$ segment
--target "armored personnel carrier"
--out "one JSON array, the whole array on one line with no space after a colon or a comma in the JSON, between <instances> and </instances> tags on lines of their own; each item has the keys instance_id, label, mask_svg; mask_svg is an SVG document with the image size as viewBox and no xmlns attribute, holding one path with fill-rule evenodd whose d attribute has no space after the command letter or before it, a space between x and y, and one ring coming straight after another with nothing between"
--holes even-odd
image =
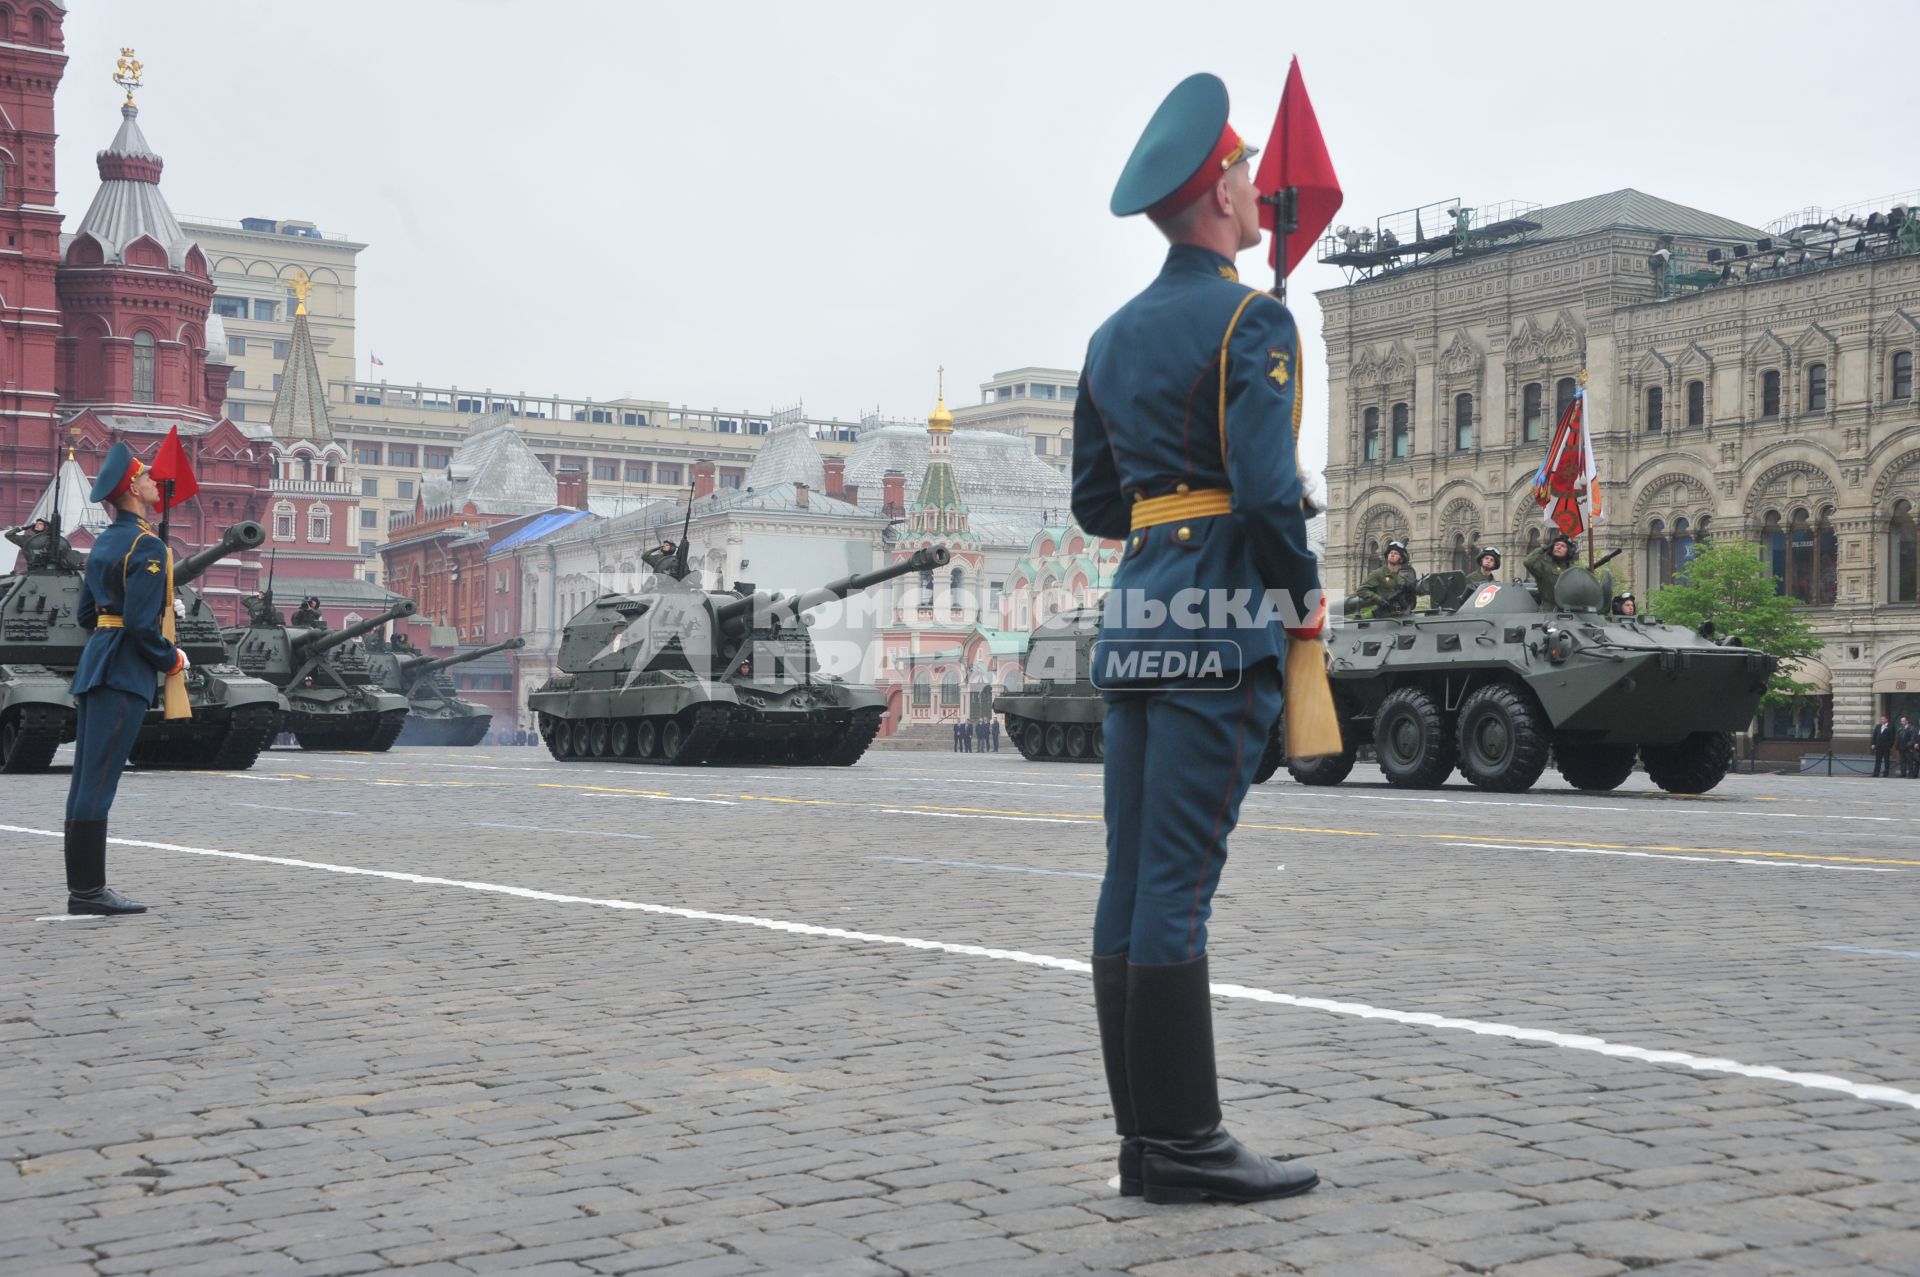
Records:
<instances>
[{"instance_id":1,"label":"armored personnel carrier","mask_svg":"<svg viewBox=\"0 0 1920 1277\"><path fill-rule=\"evenodd\" d=\"M1098 760L1104 757L1104 698L1091 681L1092 651L1100 620L1099 608L1082 608L1059 613L1035 627L1022 660L1023 688L995 697L993 709L1004 717L1007 734L1028 761Z\"/></svg>"},{"instance_id":2,"label":"armored personnel carrier","mask_svg":"<svg viewBox=\"0 0 1920 1277\"><path fill-rule=\"evenodd\" d=\"M84 562L55 530L19 563L15 574L0 579L0 773L45 771L60 744L75 738L74 702L68 688L90 634L76 617L84 576ZM158 709L149 712L132 757L134 764L244 769L252 765L279 715L281 702L273 686L244 674L231 664L210 610L188 585L221 558L259 545L265 536L260 524L250 521L231 526L217 544L175 562L175 584L188 613L177 622L177 638L193 663L186 678L193 718L166 723Z\"/></svg>"},{"instance_id":3,"label":"armored personnel carrier","mask_svg":"<svg viewBox=\"0 0 1920 1277\"><path fill-rule=\"evenodd\" d=\"M1437 788L1457 769L1483 791L1518 792L1531 788L1553 759L1566 782L1582 790L1610 790L1626 780L1638 759L1657 786L1674 793L1706 793L1723 779L1734 757L1733 733L1748 726L1778 662L1771 656L1648 617L1606 615L1602 583L1584 567L1562 573L1550 606L1544 606L1529 583L1508 582L1469 587L1463 573L1444 573L1428 578L1435 607L1413 616L1346 622L1329 631L1330 674L1347 750L1330 758L1288 761L1288 771L1303 784L1336 785L1350 773L1359 744L1370 739L1388 783L1407 788Z\"/></svg>"},{"instance_id":4,"label":"armored personnel carrier","mask_svg":"<svg viewBox=\"0 0 1920 1277\"><path fill-rule=\"evenodd\" d=\"M456 665L501 652L525 647L525 639L516 638L474 650L436 659L413 649L367 642L368 656L374 679L384 690L406 697L410 708L397 742L404 745L473 746L484 740L493 716L489 709L458 696L453 680L445 671Z\"/></svg>"},{"instance_id":5,"label":"armored personnel carrier","mask_svg":"<svg viewBox=\"0 0 1920 1277\"><path fill-rule=\"evenodd\" d=\"M566 625L557 660L561 671L527 698L549 750L556 759L613 758L686 765L708 762L761 761L840 766L856 763L880 729L885 707L881 692L820 673L804 615L807 610L905 575L944 566L950 557L946 547L930 547L892 566L780 598L739 584L731 595L694 587L685 568L657 568L651 592L600 596Z\"/></svg>"},{"instance_id":6,"label":"armored personnel carrier","mask_svg":"<svg viewBox=\"0 0 1920 1277\"><path fill-rule=\"evenodd\" d=\"M278 687L287 704L278 730L291 731L302 749L387 751L399 736L407 713L406 697L382 689L375 681L368 653L355 640L417 610L413 600L403 600L381 613L341 629L287 626L266 594L253 609L249 625L227 629L223 635L239 668Z\"/></svg>"}]
</instances>

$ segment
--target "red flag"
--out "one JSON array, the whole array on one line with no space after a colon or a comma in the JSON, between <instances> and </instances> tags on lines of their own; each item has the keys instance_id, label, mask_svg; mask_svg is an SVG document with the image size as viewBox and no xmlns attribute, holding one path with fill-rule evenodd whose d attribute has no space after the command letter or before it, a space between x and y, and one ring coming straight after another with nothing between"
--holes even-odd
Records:
<instances>
[{"instance_id":1,"label":"red flag","mask_svg":"<svg viewBox=\"0 0 1920 1277\"><path fill-rule=\"evenodd\" d=\"M171 480L173 485L169 507L176 507L191 499L198 492L198 484L189 462L175 425L158 451L150 468L151 477L161 486L163 498L167 495L166 483Z\"/></svg>"},{"instance_id":2,"label":"red flag","mask_svg":"<svg viewBox=\"0 0 1920 1277\"><path fill-rule=\"evenodd\" d=\"M1582 498L1592 495L1598 487L1593 483L1594 469L1586 437L1584 417L1584 392L1577 392L1569 402L1558 422L1546 456L1536 473L1533 490L1536 501L1547 514L1548 521L1570 537L1578 538L1587 528L1580 504Z\"/></svg>"},{"instance_id":3,"label":"red flag","mask_svg":"<svg viewBox=\"0 0 1920 1277\"><path fill-rule=\"evenodd\" d=\"M1292 60L1272 134L1261 157L1253 185L1264 195L1273 195L1290 186L1298 190L1298 228L1288 236L1286 274L1290 274L1320 238L1344 199L1296 59ZM1271 232L1274 228L1274 205L1260 204L1260 225ZM1277 262L1278 238L1276 234L1269 246L1269 265Z\"/></svg>"}]
</instances>

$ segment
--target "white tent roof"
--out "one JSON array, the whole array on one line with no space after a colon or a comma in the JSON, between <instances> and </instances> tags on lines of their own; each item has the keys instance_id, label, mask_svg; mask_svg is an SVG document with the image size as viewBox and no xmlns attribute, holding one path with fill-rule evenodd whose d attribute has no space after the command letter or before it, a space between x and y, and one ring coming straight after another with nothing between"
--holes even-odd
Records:
<instances>
[{"instance_id":1,"label":"white tent roof","mask_svg":"<svg viewBox=\"0 0 1920 1277\"><path fill-rule=\"evenodd\" d=\"M91 483L76 460L68 458L22 524L30 525L38 519L51 518L55 504L54 496L57 489L64 535L72 542L76 532L84 532L89 541L112 521L105 506L90 499ZM0 573L10 572L17 558L18 550L11 542L0 539Z\"/></svg>"}]
</instances>

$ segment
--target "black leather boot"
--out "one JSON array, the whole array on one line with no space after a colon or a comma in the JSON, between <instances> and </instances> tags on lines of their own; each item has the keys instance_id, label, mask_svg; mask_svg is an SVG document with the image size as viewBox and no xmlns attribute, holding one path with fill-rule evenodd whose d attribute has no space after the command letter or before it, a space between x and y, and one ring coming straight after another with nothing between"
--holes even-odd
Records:
<instances>
[{"instance_id":1,"label":"black leather boot","mask_svg":"<svg viewBox=\"0 0 1920 1277\"><path fill-rule=\"evenodd\" d=\"M123 896L106 885L106 849L107 823L103 821L68 821L65 826L65 859L69 895L67 911L71 914L110 915L143 913L148 907Z\"/></svg>"},{"instance_id":2,"label":"black leather boot","mask_svg":"<svg viewBox=\"0 0 1920 1277\"><path fill-rule=\"evenodd\" d=\"M1317 1174L1307 1167L1274 1160L1240 1145L1221 1125L1213 1041L1207 958L1203 956L1184 963L1161 965L1129 964L1125 1033L1127 1078L1142 1147L1141 1169L1143 1196L1152 1203L1221 1202L1242 1203L1285 1197L1308 1191L1318 1183Z\"/></svg>"},{"instance_id":3,"label":"black leather boot","mask_svg":"<svg viewBox=\"0 0 1920 1277\"><path fill-rule=\"evenodd\" d=\"M1126 953L1091 958L1097 1014L1104 1066L1117 1133L1122 1135L1118 1163L1121 1196L1140 1196L1142 1192L1140 1173L1141 1148L1126 1071L1126 1019L1128 959Z\"/></svg>"}]
</instances>

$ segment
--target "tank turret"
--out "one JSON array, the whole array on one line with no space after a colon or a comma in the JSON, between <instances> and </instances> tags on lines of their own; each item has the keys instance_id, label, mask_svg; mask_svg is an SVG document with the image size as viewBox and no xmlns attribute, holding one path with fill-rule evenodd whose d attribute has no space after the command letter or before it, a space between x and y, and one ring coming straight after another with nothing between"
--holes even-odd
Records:
<instances>
[{"instance_id":1,"label":"tank turret","mask_svg":"<svg viewBox=\"0 0 1920 1277\"><path fill-rule=\"evenodd\" d=\"M824 671L810 636L807 611L900 577L946 565L952 556L945 546L930 546L891 565L784 596L741 587L737 593L715 595L668 574L651 593L603 595L572 618L562 635L556 676L527 697L555 758L621 758L689 765L712 761L781 762L845 766L857 761L878 733L886 708L882 694Z\"/></svg>"},{"instance_id":2,"label":"tank turret","mask_svg":"<svg viewBox=\"0 0 1920 1277\"><path fill-rule=\"evenodd\" d=\"M288 704L281 727L292 732L300 747L311 750L387 750L398 740L407 716L407 697L383 689L374 678L370 656L358 640L394 620L415 614L418 605L404 598L376 615L339 629L291 627L277 621L277 613L254 607L252 623L228 630L225 637L238 667L277 686Z\"/></svg>"},{"instance_id":3,"label":"tank turret","mask_svg":"<svg viewBox=\"0 0 1920 1277\"><path fill-rule=\"evenodd\" d=\"M409 713L398 743L412 745L471 746L483 742L494 717L490 708L459 696L451 678L441 676L449 668L502 652L524 648L525 639L516 638L436 659L411 651L376 651L369 656L375 679L387 690L408 697Z\"/></svg>"},{"instance_id":4,"label":"tank turret","mask_svg":"<svg viewBox=\"0 0 1920 1277\"><path fill-rule=\"evenodd\" d=\"M369 634L392 621L413 615L417 610L417 604L407 598L378 614L337 630L314 628L293 631L292 643L295 651L302 657L311 658L322 655L334 648Z\"/></svg>"},{"instance_id":5,"label":"tank turret","mask_svg":"<svg viewBox=\"0 0 1920 1277\"><path fill-rule=\"evenodd\" d=\"M411 660L418 663L403 665L402 674L411 680L416 680L459 664L465 663L504 651L522 649L525 645L525 639L518 637L469 651L434 659L400 658L403 662Z\"/></svg>"}]
</instances>

